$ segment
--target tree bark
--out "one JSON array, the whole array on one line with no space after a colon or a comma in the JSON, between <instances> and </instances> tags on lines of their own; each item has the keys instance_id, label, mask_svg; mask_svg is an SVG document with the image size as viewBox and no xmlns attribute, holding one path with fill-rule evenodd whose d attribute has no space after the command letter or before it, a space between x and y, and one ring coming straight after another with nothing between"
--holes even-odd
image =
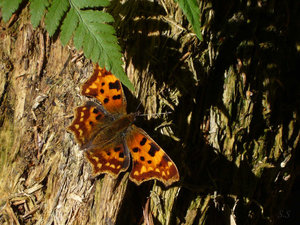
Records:
<instances>
[{"instance_id":1,"label":"tree bark","mask_svg":"<svg viewBox=\"0 0 300 225\"><path fill-rule=\"evenodd\" d=\"M148 114L147 118L137 118L136 124L144 129L157 141L176 163L181 175L181 181L166 189L160 182L150 181L138 186L127 180L130 170L113 179L106 174L92 179L90 169L72 135L65 130L73 118L73 109L87 100L80 93L80 85L92 74L92 63L74 49L71 43L63 48L57 36L50 38L42 25L34 30L31 24L27 5L7 25L1 20L0 69L0 224L7 224L227 224L287 224L296 221L298 210L293 196L299 194L295 188L295 181L299 176L298 154L299 136L299 42L299 4L292 1L200 1L203 42L197 39L182 12L173 0L158 1L113 1L109 10L116 19L115 24L124 53L125 69L135 88L133 94L125 88L129 112L142 111Z\"/></svg>"}]
</instances>

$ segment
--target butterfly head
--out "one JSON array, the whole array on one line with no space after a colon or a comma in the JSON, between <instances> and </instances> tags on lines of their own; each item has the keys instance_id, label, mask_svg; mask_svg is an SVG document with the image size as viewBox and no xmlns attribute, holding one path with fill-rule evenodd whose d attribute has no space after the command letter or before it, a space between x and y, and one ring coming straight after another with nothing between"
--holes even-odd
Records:
<instances>
[{"instance_id":1,"label":"butterfly head","mask_svg":"<svg viewBox=\"0 0 300 225\"><path fill-rule=\"evenodd\" d=\"M136 113L131 113L127 115L129 119L131 122L132 123L137 119L135 118L141 114L140 112L134 112Z\"/></svg>"}]
</instances>

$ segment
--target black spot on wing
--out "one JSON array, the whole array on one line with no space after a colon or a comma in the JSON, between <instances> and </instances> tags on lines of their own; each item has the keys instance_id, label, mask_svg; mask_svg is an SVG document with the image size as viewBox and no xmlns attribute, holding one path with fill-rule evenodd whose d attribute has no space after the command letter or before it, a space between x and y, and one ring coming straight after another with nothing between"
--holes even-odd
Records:
<instances>
[{"instance_id":1,"label":"black spot on wing","mask_svg":"<svg viewBox=\"0 0 300 225\"><path fill-rule=\"evenodd\" d=\"M142 146L145 145L145 144L147 140L144 136L143 138L140 142L141 147Z\"/></svg>"},{"instance_id":2,"label":"black spot on wing","mask_svg":"<svg viewBox=\"0 0 300 225\"><path fill-rule=\"evenodd\" d=\"M136 152L135 153L139 151L139 148L138 147L134 147L132 150L134 151L132 152Z\"/></svg>"},{"instance_id":3,"label":"black spot on wing","mask_svg":"<svg viewBox=\"0 0 300 225\"><path fill-rule=\"evenodd\" d=\"M102 117L102 115L100 113L96 118L96 120L100 120Z\"/></svg>"},{"instance_id":4,"label":"black spot on wing","mask_svg":"<svg viewBox=\"0 0 300 225\"><path fill-rule=\"evenodd\" d=\"M104 91L103 89L102 89L100 89L100 93L102 93L103 95Z\"/></svg>"},{"instance_id":5,"label":"black spot on wing","mask_svg":"<svg viewBox=\"0 0 300 225\"><path fill-rule=\"evenodd\" d=\"M152 142L153 143L150 143L151 148L150 149L148 152L149 155L153 157L154 157L157 151L159 151L159 149L160 149L158 145Z\"/></svg>"},{"instance_id":6,"label":"black spot on wing","mask_svg":"<svg viewBox=\"0 0 300 225\"><path fill-rule=\"evenodd\" d=\"M109 98L105 98L103 101L105 104L109 102Z\"/></svg>"},{"instance_id":7,"label":"black spot on wing","mask_svg":"<svg viewBox=\"0 0 300 225\"><path fill-rule=\"evenodd\" d=\"M145 159L142 155L140 158L141 161L144 161Z\"/></svg>"},{"instance_id":8,"label":"black spot on wing","mask_svg":"<svg viewBox=\"0 0 300 225\"><path fill-rule=\"evenodd\" d=\"M120 83L117 79L114 83L112 82L109 83L109 89L115 89L119 91L121 88L121 87Z\"/></svg>"},{"instance_id":9,"label":"black spot on wing","mask_svg":"<svg viewBox=\"0 0 300 225\"><path fill-rule=\"evenodd\" d=\"M115 147L114 150L116 152L120 151L121 149L121 147Z\"/></svg>"},{"instance_id":10,"label":"black spot on wing","mask_svg":"<svg viewBox=\"0 0 300 225\"><path fill-rule=\"evenodd\" d=\"M124 158L124 153L122 151L120 154L119 152L119 157L122 158Z\"/></svg>"},{"instance_id":11,"label":"black spot on wing","mask_svg":"<svg viewBox=\"0 0 300 225\"><path fill-rule=\"evenodd\" d=\"M121 95L115 95L111 98L113 98L113 100L121 99Z\"/></svg>"},{"instance_id":12,"label":"black spot on wing","mask_svg":"<svg viewBox=\"0 0 300 225\"><path fill-rule=\"evenodd\" d=\"M98 109L94 108L93 111L93 113L98 114L99 110L98 112Z\"/></svg>"}]
</instances>

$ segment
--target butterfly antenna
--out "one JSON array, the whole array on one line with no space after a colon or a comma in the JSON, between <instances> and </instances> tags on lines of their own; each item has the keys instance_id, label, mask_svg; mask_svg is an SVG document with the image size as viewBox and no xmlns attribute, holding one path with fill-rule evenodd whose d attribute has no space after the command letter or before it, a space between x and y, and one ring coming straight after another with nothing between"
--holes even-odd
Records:
<instances>
[{"instance_id":1,"label":"butterfly antenna","mask_svg":"<svg viewBox=\"0 0 300 225\"><path fill-rule=\"evenodd\" d=\"M172 112L163 112L165 113L161 113L147 114L139 114L136 116L146 116L150 115L153 116L166 115L172 114Z\"/></svg>"},{"instance_id":2,"label":"butterfly antenna","mask_svg":"<svg viewBox=\"0 0 300 225\"><path fill-rule=\"evenodd\" d=\"M140 102L137 107L136 109L136 113L137 112L142 103Z\"/></svg>"}]
</instances>

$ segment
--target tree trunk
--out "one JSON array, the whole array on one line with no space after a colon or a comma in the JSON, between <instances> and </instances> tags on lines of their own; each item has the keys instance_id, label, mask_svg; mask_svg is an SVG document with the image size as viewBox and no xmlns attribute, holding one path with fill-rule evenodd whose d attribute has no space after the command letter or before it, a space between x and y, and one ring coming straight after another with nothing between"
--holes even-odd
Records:
<instances>
[{"instance_id":1,"label":"tree trunk","mask_svg":"<svg viewBox=\"0 0 300 225\"><path fill-rule=\"evenodd\" d=\"M72 43L63 48L58 37L50 38L42 25L37 29L32 29L27 5L8 24L1 21L0 70L0 220L1 224L184 224L287 224L296 220L297 212L295 195L299 195L294 184L299 175L299 167L296 162L299 139L299 58L299 3L288 1L207 1L200 1L203 42L197 39L182 12L173 0L157 1L112 1L110 11L116 20L115 24L124 53L125 69L136 90L133 94L125 88L129 112L142 111L148 114L147 118L138 118L136 124L146 130L163 148L177 164L181 177L181 181L166 189L160 182L149 181L137 186L128 179L129 171L114 179L107 175L92 178L90 169L72 135L65 130L73 118L73 109L87 100L80 93L80 85L92 74L92 63L74 49ZM172 112L168 114L154 115L154 113Z\"/></svg>"}]
</instances>

